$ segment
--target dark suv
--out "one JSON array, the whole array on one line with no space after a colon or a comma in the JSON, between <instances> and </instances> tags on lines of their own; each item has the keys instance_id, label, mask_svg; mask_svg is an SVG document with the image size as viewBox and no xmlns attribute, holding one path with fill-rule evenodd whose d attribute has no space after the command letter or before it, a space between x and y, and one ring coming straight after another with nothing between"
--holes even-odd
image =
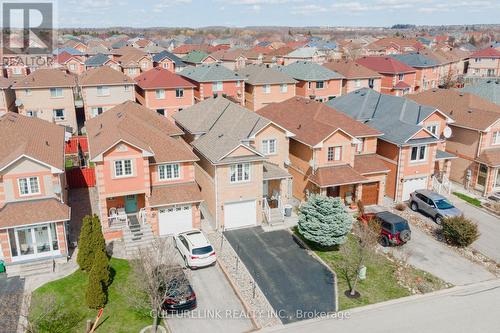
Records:
<instances>
[{"instance_id":1,"label":"dark suv","mask_svg":"<svg viewBox=\"0 0 500 333\"><path fill-rule=\"evenodd\" d=\"M401 245L407 243L411 238L411 231L409 226L408 221L397 215L387 211L383 211L375 214L375 218L380 222L381 228L381 245L385 247L392 245Z\"/></svg>"}]
</instances>

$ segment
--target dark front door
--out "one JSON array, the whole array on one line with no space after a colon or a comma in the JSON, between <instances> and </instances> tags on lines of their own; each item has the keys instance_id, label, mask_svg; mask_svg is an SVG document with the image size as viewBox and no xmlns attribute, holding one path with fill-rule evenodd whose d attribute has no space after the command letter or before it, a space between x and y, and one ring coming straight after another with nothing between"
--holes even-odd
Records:
<instances>
[{"instance_id":1,"label":"dark front door","mask_svg":"<svg viewBox=\"0 0 500 333\"><path fill-rule=\"evenodd\" d=\"M339 197L340 192L340 188L339 186L335 186L333 187L328 187L327 190L327 196L330 197Z\"/></svg>"}]
</instances>

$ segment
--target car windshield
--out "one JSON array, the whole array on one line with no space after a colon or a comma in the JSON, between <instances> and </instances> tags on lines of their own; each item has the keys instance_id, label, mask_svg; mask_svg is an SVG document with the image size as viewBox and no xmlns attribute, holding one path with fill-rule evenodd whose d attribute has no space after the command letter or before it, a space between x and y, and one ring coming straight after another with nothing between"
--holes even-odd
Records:
<instances>
[{"instance_id":1,"label":"car windshield","mask_svg":"<svg viewBox=\"0 0 500 333\"><path fill-rule=\"evenodd\" d=\"M394 224L395 231L398 232L409 229L408 226L407 222L402 221Z\"/></svg>"},{"instance_id":2,"label":"car windshield","mask_svg":"<svg viewBox=\"0 0 500 333\"><path fill-rule=\"evenodd\" d=\"M441 199L436 201L435 202L435 203L438 209L450 209L455 207L450 203L450 202L445 199Z\"/></svg>"},{"instance_id":3,"label":"car windshield","mask_svg":"<svg viewBox=\"0 0 500 333\"><path fill-rule=\"evenodd\" d=\"M198 248L192 249L193 255L202 255L207 254L212 252L213 250L212 246L209 245L204 247Z\"/></svg>"}]
</instances>

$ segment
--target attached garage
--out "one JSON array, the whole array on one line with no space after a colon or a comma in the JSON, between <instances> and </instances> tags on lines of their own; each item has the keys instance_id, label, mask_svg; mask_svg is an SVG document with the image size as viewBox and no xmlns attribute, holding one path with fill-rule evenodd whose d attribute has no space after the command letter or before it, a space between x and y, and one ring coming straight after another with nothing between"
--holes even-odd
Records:
<instances>
[{"instance_id":1,"label":"attached garage","mask_svg":"<svg viewBox=\"0 0 500 333\"><path fill-rule=\"evenodd\" d=\"M175 206L171 206L158 209L158 213L159 233L160 236L172 235L176 234L193 229L192 223L193 219L192 210L192 205L177 205Z\"/></svg>"},{"instance_id":2,"label":"attached garage","mask_svg":"<svg viewBox=\"0 0 500 333\"><path fill-rule=\"evenodd\" d=\"M250 200L248 201L243 201L228 203L224 203L224 228L227 229L255 226L257 224L256 213L256 200Z\"/></svg>"},{"instance_id":3,"label":"attached garage","mask_svg":"<svg viewBox=\"0 0 500 333\"><path fill-rule=\"evenodd\" d=\"M405 179L403 182L402 201L406 201L410 199L410 194L416 190L425 189L427 189L427 183L428 177L426 176L424 177Z\"/></svg>"},{"instance_id":4,"label":"attached garage","mask_svg":"<svg viewBox=\"0 0 500 333\"><path fill-rule=\"evenodd\" d=\"M364 205L374 205L378 204L379 188L379 182L375 182L371 183L366 183L362 185L362 196L361 200Z\"/></svg>"}]
</instances>

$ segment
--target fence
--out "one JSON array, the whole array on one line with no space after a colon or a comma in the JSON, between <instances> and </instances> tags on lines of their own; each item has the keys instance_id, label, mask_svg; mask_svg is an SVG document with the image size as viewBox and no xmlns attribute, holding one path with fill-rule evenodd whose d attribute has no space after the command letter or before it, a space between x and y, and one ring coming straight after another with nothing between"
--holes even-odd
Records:
<instances>
[{"instance_id":1,"label":"fence","mask_svg":"<svg viewBox=\"0 0 500 333\"><path fill-rule=\"evenodd\" d=\"M95 167L82 168L76 167L74 168L66 170L66 177L67 183L70 189L77 188L83 188L94 187L96 184Z\"/></svg>"}]
</instances>

